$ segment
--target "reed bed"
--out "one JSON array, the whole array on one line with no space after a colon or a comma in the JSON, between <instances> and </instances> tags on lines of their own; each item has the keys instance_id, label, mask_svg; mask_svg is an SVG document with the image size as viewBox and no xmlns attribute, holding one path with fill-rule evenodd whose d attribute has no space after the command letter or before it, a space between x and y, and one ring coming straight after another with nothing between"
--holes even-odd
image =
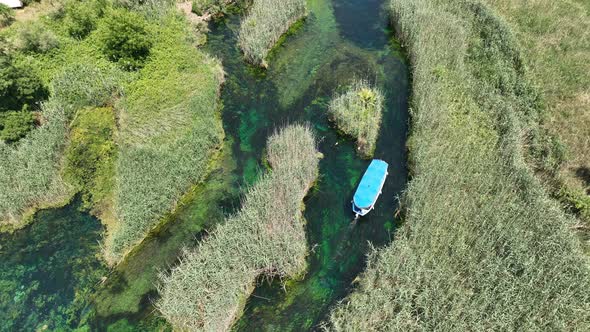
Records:
<instances>
[{"instance_id":1,"label":"reed bed","mask_svg":"<svg viewBox=\"0 0 590 332\"><path fill-rule=\"evenodd\" d=\"M329 105L329 114L339 130L356 140L358 153L364 158L370 158L373 156L379 134L382 116L384 98L380 90L371 86L367 80L355 80L350 87L347 92L334 98Z\"/></svg>"},{"instance_id":2,"label":"reed bed","mask_svg":"<svg viewBox=\"0 0 590 332\"><path fill-rule=\"evenodd\" d=\"M118 153L115 169L114 207L118 224L105 240L105 256L110 264L117 263L132 249L145 238L149 231L159 224L167 213L174 209L179 199L194 185L204 180L209 170L209 166L221 147L224 136L220 115L219 92L223 79L223 72L219 62L196 49L188 42L184 22L174 17L170 17L160 32L159 43L154 45L150 58L140 73L140 78L127 85L124 100L118 105L120 128L118 143Z\"/></svg>"},{"instance_id":3,"label":"reed bed","mask_svg":"<svg viewBox=\"0 0 590 332\"><path fill-rule=\"evenodd\" d=\"M570 227L574 221L546 194L545 189L533 175L530 164L548 156L538 154L544 133L538 126L544 109L540 96L532 86L518 46L509 27L481 1L457 1L395 0L390 3L399 35L408 47L413 68L412 130L410 148L414 175L405 195L406 219L391 245L371 254L367 268L356 290L332 311L329 327L337 331L431 330L446 331L522 331L557 330L584 331L590 329L590 277L588 261Z\"/></svg>"},{"instance_id":4,"label":"reed bed","mask_svg":"<svg viewBox=\"0 0 590 332\"><path fill-rule=\"evenodd\" d=\"M156 304L159 311L178 331L222 331L229 330L234 321L238 318L248 297L254 288L257 278L263 275L267 277L294 278L305 272L307 247L302 210L302 201L318 176L319 153L316 148L316 140L311 128L301 125L292 125L273 134L267 141L267 158L272 170L262 176L259 181L248 190L243 200L241 211L230 217L194 249L186 249L179 264L168 273L162 275L159 290L161 298Z\"/></svg>"},{"instance_id":5,"label":"reed bed","mask_svg":"<svg viewBox=\"0 0 590 332\"><path fill-rule=\"evenodd\" d=\"M254 0L253 4L244 20L241 23L238 41L247 61L257 66L267 67L266 58L272 48L294 23L306 16L306 0Z\"/></svg>"},{"instance_id":6,"label":"reed bed","mask_svg":"<svg viewBox=\"0 0 590 332\"><path fill-rule=\"evenodd\" d=\"M68 199L71 194L71 189L64 183L60 174L62 154L65 145L67 133L67 117L63 108L51 100L42 105L42 116L44 124L30 133L15 145L9 145L0 139L0 230L12 230L24 226L36 209L60 203Z\"/></svg>"}]
</instances>

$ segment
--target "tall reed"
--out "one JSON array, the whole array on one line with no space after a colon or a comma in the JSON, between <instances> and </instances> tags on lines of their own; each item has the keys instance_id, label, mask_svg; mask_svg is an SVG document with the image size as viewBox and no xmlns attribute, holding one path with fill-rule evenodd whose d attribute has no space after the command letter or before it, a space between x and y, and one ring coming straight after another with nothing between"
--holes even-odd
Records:
<instances>
[{"instance_id":1,"label":"tall reed","mask_svg":"<svg viewBox=\"0 0 590 332\"><path fill-rule=\"evenodd\" d=\"M266 58L269 52L282 35L288 31L292 24L303 18L306 14L306 0L254 0L253 4L244 20L241 23L238 42L245 55L246 60L256 65L267 67Z\"/></svg>"},{"instance_id":2,"label":"tall reed","mask_svg":"<svg viewBox=\"0 0 590 332\"><path fill-rule=\"evenodd\" d=\"M179 264L171 272L161 275L160 298L156 305L161 314L178 330L195 331L227 331L238 317L259 276L286 278L298 277L305 272L307 248L302 211L302 201L318 176L319 153L316 148L316 139L310 127L299 125L292 125L277 132L267 140L267 159L272 169L246 192L240 212L230 217L194 249L186 249Z\"/></svg>"},{"instance_id":3,"label":"tall reed","mask_svg":"<svg viewBox=\"0 0 590 332\"><path fill-rule=\"evenodd\" d=\"M355 80L350 87L347 92L334 98L329 105L329 113L339 130L350 136L356 140L358 153L365 158L370 158L373 156L379 134L381 123L384 99L380 90L371 86L367 80Z\"/></svg>"},{"instance_id":4,"label":"tall reed","mask_svg":"<svg viewBox=\"0 0 590 332\"><path fill-rule=\"evenodd\" d=\"M510 331L590 330L590 274L588 262L570 228L573 222L547 194L531 170L530 164L536 161L544 133L539 128L543 104L527 73L519 47L509 26L486 6L486 2L476 0L460 1L394 0L391 6L399 36L408 47L413 68L412 130L410 148L414 175L405 195L406 219L391 245L372 254L357 289L334 310L330 320L332 329L340 331L426 330L451 331Z\"/></svg>"}]
</instances>

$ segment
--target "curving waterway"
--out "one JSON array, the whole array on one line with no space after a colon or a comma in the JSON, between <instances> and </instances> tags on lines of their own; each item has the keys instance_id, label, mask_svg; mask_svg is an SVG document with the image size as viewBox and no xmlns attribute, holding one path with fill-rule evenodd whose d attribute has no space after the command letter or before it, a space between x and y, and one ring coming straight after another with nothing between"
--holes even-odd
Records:
<instances>
[{"instance_id":1,"label":"curving waterway","mask_svg":"<svg viewBox=\"0 0 590 332\"><path fill-rule=\"evenodd\" d=\"M171 328L154 311L152 303L157 297L157 274L175 264L183 246L193 247L201 236L238 208L243 188L253 183L264 168L262 158L267 136L277 127L296 122L309 122L321 139L319 147L324 156L320 164L320 179L306 199L307 238L309 243L308 272L302 281L261 281L247 303L244 314L235 326L235 330L244 331L266 330L287 331L314 330L326 318L330 308L350 292L355 279L363 269L370 245L381 246L389 242L396 227L397 196L404 188L407 181L405 146L408 118L409 72L399 46L390 33L383 0L308 0L309 15L302 26L271 54L269 70L263 71L246 65L237 46L236 35L239 28L239 14L211 24L206 51L222 60L227 75L222 94L226 146L216 169L205 183L191 192L163 226L157 229L114 271L109 271L100 260L100 240L102 229L97 220L78 210L76 201L65 208L43 211L37 214L32 225L12 235L0 234L0 331L47 329L71 330L79 326L102 331L151 331ZM357 157L353 142L338 135L326 116L327 105L334 93L342 91L351 80L358 77L370 79L386 94L386 108L375 156L390 163L389 176L376 209L357 223L351 223L350 199L368 162Z\"/></svg>"}]
</instances>

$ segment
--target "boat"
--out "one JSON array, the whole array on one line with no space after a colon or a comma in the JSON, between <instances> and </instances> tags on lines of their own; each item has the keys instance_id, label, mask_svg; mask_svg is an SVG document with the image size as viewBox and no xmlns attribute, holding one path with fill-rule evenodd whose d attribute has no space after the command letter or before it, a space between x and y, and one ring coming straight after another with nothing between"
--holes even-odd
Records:
<instances>
[{"instance_id":1,"label":"boat","mask_svg":"<svg viewBox=\"0 0 590 332\"><path fill-rule=\"evenodd\" d=\"M364 174L353 197L352 205L352 209L358 219L359 216L364 216L373 209L377 200L380 195L388 173L388 165L385 161L377 159L373 159Z\"/></svg>"}]
</instances>

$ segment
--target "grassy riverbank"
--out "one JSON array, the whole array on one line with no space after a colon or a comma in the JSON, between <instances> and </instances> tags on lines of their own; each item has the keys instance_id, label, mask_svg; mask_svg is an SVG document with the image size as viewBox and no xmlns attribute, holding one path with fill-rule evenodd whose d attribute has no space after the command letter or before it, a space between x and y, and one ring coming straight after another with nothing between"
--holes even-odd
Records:
<instances>
[{"instance_id":1,"label":"grassy riverbank","mask_svg":"<svg viewBox=\"0 0 590 332\"><path fill-rule=\"evenodd\" d=\"M302 211L302 201L318 176L319 153L316 149L316 140L310 128L294 124L269 137L267 145L267 160L272 169L247 191L241 211L230 217L200 244L196 250L186 250L179 265L173 268L171 272L162 276L161 299L156 305L162 314L177 330L228 330L239 316L247 298L253 289L256 281L259 276L286 278L295 278L305 272L307 248Z\"/></svg>"},{"instance_id":2,"label":"grassy riverbank","mask_svg":"<svg viewBox=\"0 0 590 332\"><path fill-rule=\"evenodd\" d=\"M404 1L391 1L391 8L400 37L408 47L413 68L412 131L409 144L414 176L405 195L406 222L396 235L392 245L373 254L356 290L333 311L331 318L332 329L341 330L589 330L590 300L587 290L590 285L588 262L570 228L573 222L549 196L532 173L531 166L549 169L556 167L555 150L540 124L543 117L543 102L533 86L514 33L508 25L481 1Z\"/></svg>"},{"instance_id":3,"label":"grassy riverbank","mask_svg":"<svg viewBox=\"0 0 590 332\"><path fill-rule=\"evenodd\" d=\"M0 94L10 96L0 101L0 111L11 115L9 132L16 142L1 143L7 170L0 181L0 213L4 227L24 224L24 215L30 216L38 209L68 200L75 191L83 193L84 207L100 217L107 226L104 255L109 263L117 263L157 225L164 215L173 209L182 195L206 176L210 162L220 148L224 135L220 120L219 90L223 80L221 65L193 46L198 43L194 34L196 27L177 11L172 1L139 5L127 3L94 0L90 1L72 1L52 8L35 19L16 22L0 32L1 62L9 68L0 78L6 83ZM40 111L39 105L48 99L35 127L14 119L13 114ZM66 191L65 186L76 189ZM13 91L25 91L17 95Z\"/></svg>"},{"instance_id":4,"label":"grassy riverbank","mask_svg":"<svg viewBox=\"0 0 590 332\"><path fill-rule=\"evenodd\" d=\"M347 91L343 94L335 97L331 102L329 106L330 115L336 124L337 128L347 135L356 139L358 153L364 158L372 158L375 148L380 129L383 109L384 98L382 94L378 89L371 87L367 81L362 80L358 80L353 82Z\"/></svg>"},{"instance_id":5,"label":"grassy riverbank","mask_svg":"<svg viewBox=\"0 0 590 332\"><path fill-rule=\"evenodd\" d=\"M576 0L559 2L546 0L527 3L522 1L490 0L487 2L506 18L513 28L527 58L532 73L544 95L548 110L547 119L545 126L548 130L559 138L565 149L564 163L558 171L557 186L558 194L573 211L590 224L590 147L590 73L590 13L587 1Z\"/></svg>"},{"instance_id":6,"label":"grassy riverbank","mask_svg":"<svg viewBox=\"0 0 590 332\"><path fill-rule=\"evenodd\" d=\"M209 162L220 148L224 137L219 111L221 106L218 101L219 90L223 80L223 71L219 63L193 47L190 43L190 32L184 21L174 17L168 17L157 35L158 42L152 48L150 58L139 73L140 77L126 87L126 95L119 105L119 116L120 130L114 202L118 225L106 241L106 256L109 261L116 262L144 238L166 213L172 210L180 198L193 185L203 180L207 173Z\"/></svg>"},{"instance_id":7,"label":"grassy riverbank","mask_svg":"<svg viewBox=\"0 0 590 332\"><path fill-rule=\"evenodd\" d=\"M303 18L306 14L306 0L286 0L282 1L272 0L254 0L252 6L249 10L247 15L241 24L239 35L239 44L244 53L246 60L255 65L267 67L266 58L273 46L278 42L282 35L288 31L292 24Z\"/></svg>"},{"instance_id":8,"label":"grassy riverbank","mask_svg":"<svg viewBox=\"0 0 590 332\"><path fill-rule=\"evenodd\" d=\"M35 211L39 209L63 204L68 201L72 193L71 189L64 181L60 173L62 162L62 152L65 145L67 130L67 117L63 108L53 102L48 102L42 106L42 116L45 123L25 138L20 141L18 146L11 146L0 140L0 230L9 231L23 227L32 217Z\"/></svg>"}]
</instances>

